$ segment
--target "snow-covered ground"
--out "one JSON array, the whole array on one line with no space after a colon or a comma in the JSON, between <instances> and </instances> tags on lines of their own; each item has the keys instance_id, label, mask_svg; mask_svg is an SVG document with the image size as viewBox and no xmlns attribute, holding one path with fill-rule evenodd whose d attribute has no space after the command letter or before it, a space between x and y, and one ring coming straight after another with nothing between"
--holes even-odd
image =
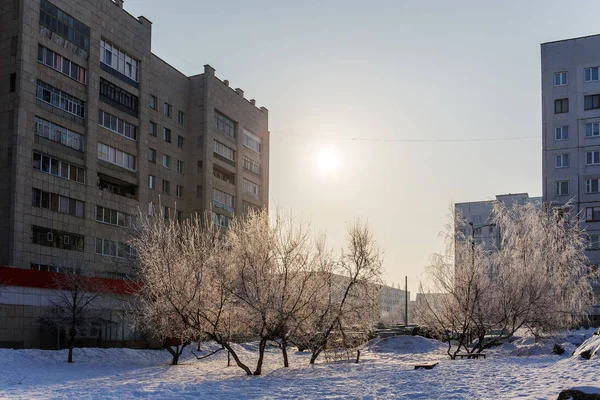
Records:
<instances>
[{"instance_id":1,"label":"snow-covered ground","mask_svg":"<svg viewBox=\"0 0 600 400\"><path fill-rule=\"evenodd\" d=\"M325 363L323 357L315 367L308 366L308 354L296 353L291 355L291 368L282 368L281 352L274 348L269 348L263 377L247 377L236 366L226 367L226 354L221 352L207 359L197 360L187 350L180 366L169 366L170 355L165 351L118 349L76 349L74 353L75 364L66 364L66 351L14 350L0 349L0 398L32 399L49 398L82 399L131 399L135 398L178 399L285 399L294 398L317 399L337 398L386 399L509 399L521 398L555 399L561 390L577 387L599 387L600 354L590 360L571 355L572 348L562 356L550 354L551 342L536 346L527 337L487 352L486 360L449 360L445 353L445 344L419 337L397 337L372 341L362 354L360 363L341 362ZM414 370L414 364L426 361L438 361L439 365L431 370ZM245 360L253 357L255 348L248 345L238 349ZM593 331L587 331L569 338L564 341L582 341ZM203 355L215 346L205 345Z\"/></svg>"}]
</instances>

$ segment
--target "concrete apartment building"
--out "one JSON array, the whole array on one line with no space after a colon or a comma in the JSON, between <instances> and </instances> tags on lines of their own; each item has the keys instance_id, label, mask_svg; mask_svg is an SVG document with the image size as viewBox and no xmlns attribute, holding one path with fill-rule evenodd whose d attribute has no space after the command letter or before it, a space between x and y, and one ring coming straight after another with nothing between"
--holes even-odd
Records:
<instances>
[{"instance_id":1,"label":"concrete apartment building","mask_svg":"<svg viewBox=\"0 0 600 400\"><path fill-rule=\"evenodd\" d=\"M510 207L514 204L523 204L531 202L536 203L541 203L542 197L531 197L526 193L508 194L496 195L495 200L455 203L455 215L461 215L469 226L462 228L462 233L465 238L473 239L477 243L483 243L486 247L495 248L500 245L500 231L491 221L494 201L499 201Z\"/></svg>"},{"instance_id":2,"label":"concrete apartment building","mask_svg":"<svg viewBox=\"0 0 600 400\"><path fill-rule=\"evenodd\" d=\"M544 201L562 204L572 200L573 212L579 213L584 220L590 241L587 255L590 260L592 270L597 272L600 261L600 74L600 35L595 35L541 44L542 89L543 197ZM594 308L592 312L596 324L600 322L600 283L597 279L594 283L595 289Z\"/></svg>"},{"instance_id":3,"label":"concrete apartment building","mask_svg":"<svg viewBox=\"0 0 600 400\"><path fill-rule=\"evenodd\" d=\"M0 292L0 347L38 347L42 336L38 322L42 306L46 305L54 274L67 273L79 263L91 265L97 277L120 280L132 275L131 259L135 257L125 242L128 216L154 210L169 218L183 219L194 213L211 211L216 224L226 227L232 215L268 205L269 183L269 147L268 110L245 98L242 90L229 87L229 81L217 79L214 68L205 64L203 73L187 77L151 52L152 23L144 17L135 18L124 10L122 0L0 0L0 187L3 193L0 197L0 281L8 283ZM104 315L103 338L118 341L137 339L139 335L128 330L118 309Z\"/></svg>"}]
</instances>

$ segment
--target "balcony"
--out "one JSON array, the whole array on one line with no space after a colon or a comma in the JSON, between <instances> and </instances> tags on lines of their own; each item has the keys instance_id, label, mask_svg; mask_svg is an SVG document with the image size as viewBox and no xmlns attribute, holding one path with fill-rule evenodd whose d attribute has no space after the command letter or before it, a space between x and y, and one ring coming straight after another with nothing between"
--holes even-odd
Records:
<instances>
[{"instance_id":1,"label":"balcony","mask_svg":"<svg viewBox=\"0 0 600 400\"><path fill-rule=\"evenodd\" d=\"M120 180L109 176L98 173L98 189L109 192L113 194L121 196L135 200L138 200L138 186Z\"/></svg>"}]
</instances>

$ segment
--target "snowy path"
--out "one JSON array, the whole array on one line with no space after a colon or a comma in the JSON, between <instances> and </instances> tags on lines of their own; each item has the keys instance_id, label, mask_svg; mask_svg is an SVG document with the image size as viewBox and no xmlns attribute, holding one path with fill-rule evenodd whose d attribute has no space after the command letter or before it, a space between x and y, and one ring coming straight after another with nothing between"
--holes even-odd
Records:
<instances>
[{"instance_id":1,"label":"snowy path","mask_svg":"<svg viewBox=\"0 0 600 400\"><path fill-rule=\"evenodd\" d=\"M420 353L408 353L409 348L380 346L364 352L360 364L348 363L319 364L313 367L307 366L308 356L296 354L291 357L292 366L288 369L281 368L281 355L276 349L270 350L266 362L265 375L258 377L245 377L237 367L225 368L226 354L220 353L207 360L198 361L187 356L181 366L168 366L169 354L164 351L113 349L75 349L75 364L66 364L66 351L15 350L0 350L0 398L31 399L54 398L75 399L135 399L139 398L218 399L330 399L334 398L393 399L555 399L560 390L574 386L599 386L600 359L588 361L550 355L522 357L508 356L499 352L493 353L485 360L447 360L442 347L417 349ZM440 364L433 370L414 370L414 364L426 360L439 360ZM242 357L252 356L242 350Z\"/></svg>"}]
</instances>

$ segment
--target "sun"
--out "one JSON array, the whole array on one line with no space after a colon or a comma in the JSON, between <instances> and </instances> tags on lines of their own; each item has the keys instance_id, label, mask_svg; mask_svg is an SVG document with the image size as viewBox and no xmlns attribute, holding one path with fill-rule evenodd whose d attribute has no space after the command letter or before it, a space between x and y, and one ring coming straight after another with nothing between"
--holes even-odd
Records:
<instances>
[{"instance_id":1,"label":"sun","mask_svg":"<svg viewBox=\"0 0 600 400\"><path fill-rule=\"evenodd\" d=\"M318 152L317 165L319 170L325 172L332 172L338 169L339 163L339 159L338 154L334 152L329 150L322 150Z\"/></svg>"}]
</instances>

